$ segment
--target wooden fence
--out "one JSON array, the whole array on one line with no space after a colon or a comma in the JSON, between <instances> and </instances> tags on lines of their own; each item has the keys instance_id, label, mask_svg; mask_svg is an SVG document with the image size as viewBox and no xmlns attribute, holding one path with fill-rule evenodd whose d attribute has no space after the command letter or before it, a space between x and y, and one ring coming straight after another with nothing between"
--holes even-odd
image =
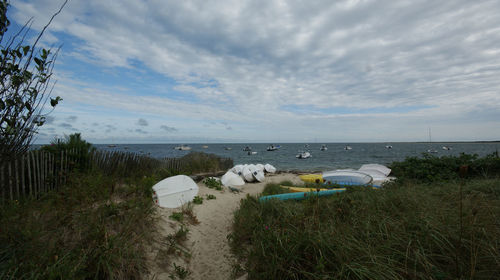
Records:
<instances>
[{"instance_id":1,"label":"wooden fence","mask_svg":"<svg viewBox=\"0 0 500 280\"><path fill-rule=\"evenodd\" d=\"M173 158L167 158L160 160L138 154L132 153L101 151L94 151L90 153L74 149L55 153L51 153L39 150L31 151L11 162L4 162L0 163L0 189L1 201L8 200L13 200L28 196L37 197L46 192L51 190L58 189L65 184L71 171L77 169L86 170L92 168L96 168L103 171L107 175L127 176L134 172L140 172L143 170L150 170L160 167L168 169L175 173L187 172L185 170L196 171L196 166L193 168L193 159ZM232 159L218 159L218 168L230 168L232 165ZM206 160L205 156L200 160Z\"/></svg>"}]
</instances>

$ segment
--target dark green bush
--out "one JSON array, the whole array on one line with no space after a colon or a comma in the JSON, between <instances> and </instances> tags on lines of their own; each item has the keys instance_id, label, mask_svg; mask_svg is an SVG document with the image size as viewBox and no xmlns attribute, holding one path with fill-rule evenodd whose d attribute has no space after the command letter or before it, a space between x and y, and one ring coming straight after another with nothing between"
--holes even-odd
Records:
<instances>
[{"instance_id":1,"label":"dark green bush","mask_svg":"<svg viewBox=\"0 0 500 280\"><path fill-rule=\"evenodd\" d=\"M82 139L81 134L79 133L75 133L68 136L66 135L64 139L54 139L51 144L42 146L41 149L43 151L49 152L55 155L55 160L60 161L62 151L67 154L73 166L72 167L77 169L84 170L90 167L90 161L89 161L91 152L95 151L95 147L92 146L92 144Z\"/></svg>"},{"instance_id":2,"label":"dark green bush","mask_svg":"<svg viewBox=\"0 0 500 280\"><path fill-rule=\"evenodd\" d=\"M228 169L232 167L233 163L232 159L226 158L222 158L216 155L199 152L192 152L179 159L182 161L182 172L186 174L192 174L208 172L215 172Z\"/></svg>"},{"instance_id":3,"label":"dark green bush","mask_svg":"<svg viewBox=\"0 0 500 280\"><path fill-rule=\"evenodd\" d=\"M447 156L439 157L428 154L423 154L422 158L416 157L408 157L405 161L399 162L393 162L390 166L393 175L401 181L410 180L428 183L437 182L441 182L449 180L455 180L459 178L459 168L464 165L469 166L467 178L494 178L500 176L500 159L496 153L480 158L476 155L462 154L458 156Z\"/></svg>"}]
</instances>

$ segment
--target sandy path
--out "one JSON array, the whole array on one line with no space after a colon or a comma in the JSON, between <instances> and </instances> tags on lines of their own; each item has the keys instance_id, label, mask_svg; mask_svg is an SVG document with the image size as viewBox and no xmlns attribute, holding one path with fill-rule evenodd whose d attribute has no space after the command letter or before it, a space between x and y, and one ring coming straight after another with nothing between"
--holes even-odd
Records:
<instances>
[{"instance_id":1,"label":"sandy path","mask_svg":"<svg viewBox=\"0 0 500 280\"><path fill-rule=\"evenodd\" d=\"M207 188L202 182L198 183L199 189L199 196L204 197L203 204L194 206L194 212L197 218L200 223L196 225L188 225L189 230L188 239L185 243L191 254L191 258L186 262L181 259L176 259L175 262L187 268L190 273L187 279L201 279L205 280L216 279L231 279L232 266L235 261L231 253L227 238L228 235L231 231L234 211L239 207L240 200L248 194L253 195L261 193L264 187L268 183L277 183L287 180L297 183L301 182L297 175L289 173L267 175L264 182L258 183L248 183L241 187L241 193L234 193L225 188L223 192ZM168 217L173 211L179 211L179 209L160 209L159 213L161 217L159 226L164 236L175 231L176 224L171 221ZM152 279L168 279L171 272L167 272L157 264L151 267ZM209 200L205 199L207 194L212 194L216 196L216 199Z\"/></svg>"},{"instance_id":2,"label":"sandy path","mask_svg":"<svg viewBox=\"0 0 500 280\"><path fill-rule=\"evenodd\" d=\"M248 194L253 195L261 193L264 187L268 183L278 183L282 181L287 180L294 182L301 182L296 175L287 173L267 176L264 182L258 183L247 183L241 188L242 192L238 193L233 193L227 190L223 193L207 188L200 182L200 195L204 197L207 194L212 194L218 197L214 200L205 200L202 205L196 205L194 211L201 224L190 227L190 236L189 241L193 243L191 251L192 257L189 268L190 272L190 279L230 279L232 269L232 265L235 261L230 251L227 236L231 231L234 211L239 207L240 200Z\"/></svg>"}]
</instances>

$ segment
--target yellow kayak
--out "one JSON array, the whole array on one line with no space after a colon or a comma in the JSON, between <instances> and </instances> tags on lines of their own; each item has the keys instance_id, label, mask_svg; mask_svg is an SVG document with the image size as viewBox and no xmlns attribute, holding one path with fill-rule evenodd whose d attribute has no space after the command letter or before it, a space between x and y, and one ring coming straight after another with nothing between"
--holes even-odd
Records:
<instances>
[{"instance_id":1,"label":"yellow kayak","mask_svg":"<svg viewBox=\"0 0 500 280\"><path fill-rule=\"evenodd\" d=\"M307 183L322 183L324 182L322 174L308 174L304 175L300 175L299 178L303 181Z\"/></svg>"},{"instance_id":2,"label":"yellow kayak","mask_svg":"<svg viewBox=\"0 0 500 280\"><path fill-rule=\"evenodd\" d=\"M298 187L286 186L282 186L280 187L287 188L292 192L309 192L313 191L313 192L317 191L321 191L330 190L332 189L322 188L308 188ZM336 190L345 190L345 188L336 188Z\"/></svg>"}]
</instances>

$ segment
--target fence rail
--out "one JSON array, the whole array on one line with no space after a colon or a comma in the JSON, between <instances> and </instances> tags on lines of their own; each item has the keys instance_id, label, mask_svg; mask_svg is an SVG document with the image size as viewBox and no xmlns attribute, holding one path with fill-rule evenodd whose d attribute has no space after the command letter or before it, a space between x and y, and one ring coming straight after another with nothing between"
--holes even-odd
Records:
<instances>
[{"instance_id":1,"label":"fence rail","mask_svg":"<svg viewBox=\"0 0 500 280\"><path fill-rule=\"evenodd\" d=\"M1 201L8 200L14 200L29 196L37 197L48 191L58 189L67 182L68 176L72 170L96 168L108 175L126 176L134 171L152 169L160 167L178 173L189 171L194 172L199 171L200 166L197 162L214 160L214 155L203 155L194 159L176 158L165 158L160 160L134 153L103 151L93 151L89 153L73 149L54 153L38 150L31 151L10 162L0 162L0 189ZM217 158L215 168L222 170L230 168L233 162L228 158Z\"/></svg>"}]
</instances>

